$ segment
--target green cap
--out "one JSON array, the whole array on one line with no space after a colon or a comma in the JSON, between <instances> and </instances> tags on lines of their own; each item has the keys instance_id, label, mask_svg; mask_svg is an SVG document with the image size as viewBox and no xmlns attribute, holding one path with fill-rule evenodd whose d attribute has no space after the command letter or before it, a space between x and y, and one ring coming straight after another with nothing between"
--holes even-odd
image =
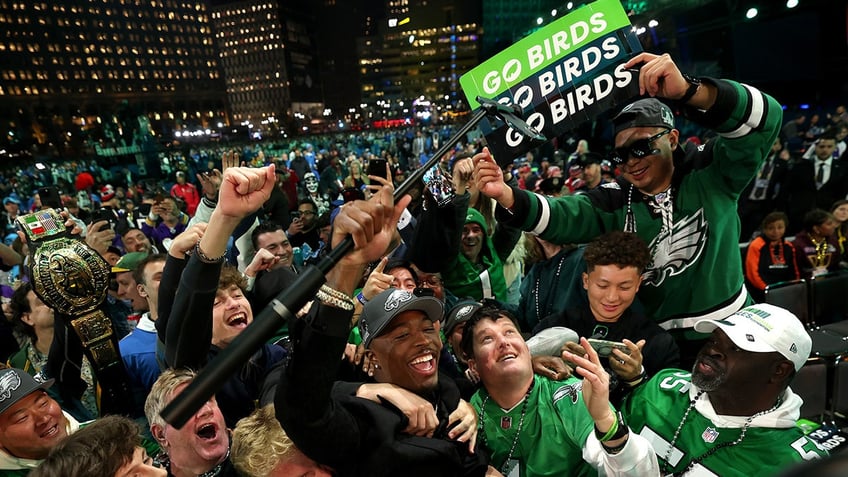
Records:
<instances>
[{"instance_id":1,"label":"green cap","mask_svg":"<svg viewBox=\"0 0 848 477\"><path fill-rule=\"evenodd\" d=\"M124 255L120 259L111 269L112 273L131 272L135 270L138 266L148 255L146 252L132 252Z\"/></svg>"}]
</instances>

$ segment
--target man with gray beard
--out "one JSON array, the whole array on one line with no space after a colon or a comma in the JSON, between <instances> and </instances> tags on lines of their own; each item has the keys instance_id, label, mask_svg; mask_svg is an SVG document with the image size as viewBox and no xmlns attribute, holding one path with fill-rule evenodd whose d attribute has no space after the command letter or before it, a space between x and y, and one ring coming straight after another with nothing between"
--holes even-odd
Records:
<instances>
[{"instance_id":1,"label":"man with gray beard","mask_svg":"<svg viewBox=\"0 0 848 477\"><path fill-rule=\"evenodd\" d=\"M801 398L789 388L790 381L807 360L811 349L811 339L798 318L787 310L768 304L757 304L745 308L720 321L704 320L695 323L695 331L711 334L698 354L691 373L676 369L665 369L634 390L624 403L623 412L631 428L651 442L664 475L733 476L774 475L794 462L813 459L828 454L794 425L800 416Z\"/></svg>"}]
</instances>

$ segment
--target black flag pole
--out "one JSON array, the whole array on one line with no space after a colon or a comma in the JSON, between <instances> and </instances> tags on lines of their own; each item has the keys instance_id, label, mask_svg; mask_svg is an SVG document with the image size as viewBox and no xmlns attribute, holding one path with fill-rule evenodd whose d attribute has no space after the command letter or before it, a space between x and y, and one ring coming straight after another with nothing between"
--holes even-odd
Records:
<instances>
[{"instance_id":1,"label":"black flag pole","mask_svg":"<svg viewBox=\"0 0 848 477\"><path fill-rule=\"evenodd\" d=\"M325 281L325 276L354 246L353 238L347 237L316 264L305 267L294 282L284 290L266 306L249 326L199 372L184 390L161 411L162 418L176 428L181 428L249 359L251 355L265 343L294 315L293 311L299 310L310 300ZM431 168L485 118L490 117L504 122L517 131L533 140L543 142L547 139L521 119L521 108L516 105L500 103L493 100L476 97L480 106L466 123L421 167L415 170L394 192L393 196L395 201L407 194L427 172Z\"/></svg>"}]
</instances>

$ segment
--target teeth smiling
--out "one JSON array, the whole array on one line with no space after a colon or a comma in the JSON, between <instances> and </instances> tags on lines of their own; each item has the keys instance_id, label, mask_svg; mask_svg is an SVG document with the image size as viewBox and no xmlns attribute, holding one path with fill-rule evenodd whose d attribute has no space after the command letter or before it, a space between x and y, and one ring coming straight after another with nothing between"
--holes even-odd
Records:
<instances>
[{"instance_id":1,"label":"teeth smiling","mask_svg":"<svg viewBox=\"0 0 848 477\"><path fill-rule=\"evenodd\" d=\"M429 361L433 359L432 355L428 354L428 355L423 356L416 359L411 362L412 365L424 363Z\"/></svg>"},{"instance_id":2,"label":"teeth smiling","mask_svg":"<svg viewBox=\"0 0 848 477\"><path fill-rule=\"evenodd\" d=\"M239 322L246 322L247 318L247 317L245 313L240 313L230 317L228 320L228 324L233 324Z\"/></svg>"}]
</instances>

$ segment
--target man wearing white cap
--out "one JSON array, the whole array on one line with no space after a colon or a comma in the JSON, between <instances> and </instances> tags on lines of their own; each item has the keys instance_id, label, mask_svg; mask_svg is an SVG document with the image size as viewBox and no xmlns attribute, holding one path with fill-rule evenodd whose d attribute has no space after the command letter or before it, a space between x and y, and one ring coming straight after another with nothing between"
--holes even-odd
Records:
<instances>
[{"instance_id":1,"label":"man wearing white cap","mask_svg":"<svg viewBox=\"0 0 848 477\"><path fill-rule=\"evenodd\" d=\"M824 456L827 452L805 436L794 424L799 419L802 399L788 388L792 378L805 363L811 351L811 339L798 318L787 310L768 304L757 304L743 309L722 320L702 320L695 324L695 331L712 334L699 353L691 373L676 369L664 370L633 391L626 401L623 410L632 429L650 441L656 453L664 475L733 476L773 475L794 462Z\"/></svg>"}]
</instances>

